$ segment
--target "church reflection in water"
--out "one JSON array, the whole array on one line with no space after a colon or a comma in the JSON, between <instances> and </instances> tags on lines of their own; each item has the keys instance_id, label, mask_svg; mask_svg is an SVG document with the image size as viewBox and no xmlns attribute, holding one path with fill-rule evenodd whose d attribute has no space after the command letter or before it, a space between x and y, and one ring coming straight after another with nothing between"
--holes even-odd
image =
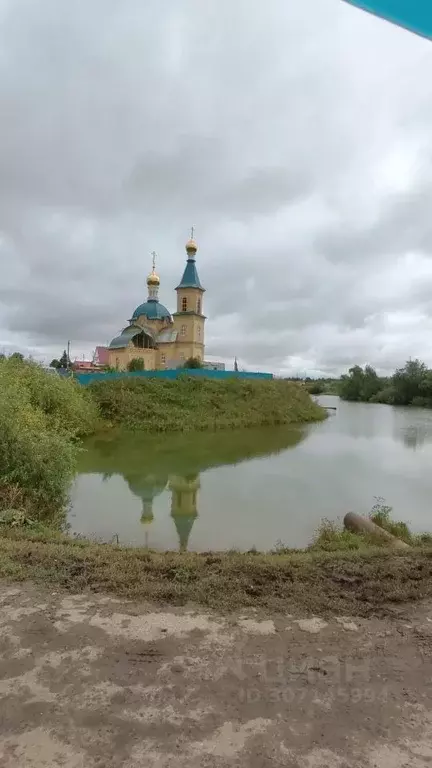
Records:
<instances>
[{"instance_id":1,"label":"church reflection in water","mask_svg":"<svg viewBox=\"0 0 432 768\"><path fill-rule=\"evenodd\" d=\"M200 479L199 474L190 474L184 476L172 475L165 477L153 475L136 477L124 477L131 492L142 500L141 522L145 531L145 547L151 547L151 531L154 520L154 512L153 505L156 498L167 489L171 492L171 517L177 532L180 551L187 551L191 532L195 521L198 516L197 503L198 491L200 487Z\"/></svg>"},{"instance_id":2,"label":"church reflection in water","mask_svg":"<svg viewBox=\"0 0 432 768\"><path fill-rule=\"evenodd\" d=\"M281 427L275 428L252 429L209 433L194 433L192 440L190 434L155 435L151 436L138 432L128 432L104 433L88 440L81 456L79 474L98 474L104 478L121 476L134 496L141 500L141 523L145 532L145 544L149 547L156 546L157 537L155 514L156 501L164 492L171 494L170 511L172 523L176 530L180 551L186 551L190 543L194 524L198 517L198 500L201 475L210 469L238 464L250 460L278 454L297 445L308 433L299 427ZM118 528L121 533L121 512L119 511Z\"/></svg>"}]
</instances>

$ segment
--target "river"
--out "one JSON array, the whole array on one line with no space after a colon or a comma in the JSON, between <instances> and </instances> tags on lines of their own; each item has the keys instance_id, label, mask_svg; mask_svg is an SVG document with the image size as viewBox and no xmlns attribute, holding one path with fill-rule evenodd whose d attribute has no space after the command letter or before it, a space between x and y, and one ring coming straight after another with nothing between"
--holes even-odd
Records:
<instances>
[{"instance_id":1,"label":"river","mask_svg":"<svg viewBox=\"0 0 432 768\"><path fill-rule=\"evenodd\" d=\"M379 496L394 509L394 517L408 521L415 532L432 531L432 412L420 409L343 402L332 396L319 397L320 404L336 407L325 422L295 428L289 427L231 432L147 436L138 434L96 437L87 442L72 491L69 521L71 532L106 541L118 538L118 542L160 549L185 549L199 551L237 549L269 550L279 543L293 548L308 545L322 518L341 519L348 510L366 514Z\"/></svg>"}]
</instances>

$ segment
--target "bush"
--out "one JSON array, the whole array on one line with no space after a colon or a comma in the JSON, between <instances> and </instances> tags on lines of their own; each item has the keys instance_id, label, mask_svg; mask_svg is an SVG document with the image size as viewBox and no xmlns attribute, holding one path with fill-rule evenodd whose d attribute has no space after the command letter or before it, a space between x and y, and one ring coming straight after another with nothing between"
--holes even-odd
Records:
<instances>
[{"instance_id":1,"label":"bush","mask_svg":"<svg viewBox=\"0 0 432 768\"><path fill-rule=\"evenodd\" d=\"M62 513L67 502L68 490L74 471L78 448L77 439L93 430L96 424L97 410L88 393L72 380L48 373L35 363L10 358L0 361L0 511L22 510L31 518L39 519Z\"/></svg>"},{"instance_id":2,"label":"bush","mask_svg":"<svg viewBox=\"0 0 432 768\"><path fill-rule=\"evenodd\" d=\"M134 358L129 361L129 362L127 366L127 370L130 372L143 371L145 367L144 364L144 360L141 358Z\"/></svg>"},{"instance_id":3,"label":"bush","mask_svg":"<svg viewBox=\"0 0 432 768\"><path fill-rule=\"evenodd\" d=\"M323 382L321 381L317 381L315 382L311 382L306 384L306 388L310 395L318 395L324 392L325 387Z\"/></svg>"},{"instance_id":4,"label":"bush","mask_svg":"<svg viewBox=\"0 0 432 768\"><path fill-rule=\"evenodd\" d=\"M203 364L200 358L195 357L191 357L186 360L186 361L183 367L186 369L201 369L203 368Z\"/></svg>"}]
</instances>

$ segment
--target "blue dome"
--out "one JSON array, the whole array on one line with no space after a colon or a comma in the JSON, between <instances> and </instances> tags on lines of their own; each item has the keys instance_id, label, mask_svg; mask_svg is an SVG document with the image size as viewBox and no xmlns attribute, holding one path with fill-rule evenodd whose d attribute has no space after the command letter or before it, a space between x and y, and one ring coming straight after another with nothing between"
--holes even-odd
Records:
<instances>
[{"instance_id":1,"label":"blue dome","mask_svg":"<svg viewBox=\"0 0 432 768\"><path fill-rule=\"evenodd\" d=\"M132 319L136 319L143 315L145 315L149 319L170 319L171 315L167 308L163 305L157 301L153 300L148 300L136 308L132 316Z\"/></svg>"}]
</instances>

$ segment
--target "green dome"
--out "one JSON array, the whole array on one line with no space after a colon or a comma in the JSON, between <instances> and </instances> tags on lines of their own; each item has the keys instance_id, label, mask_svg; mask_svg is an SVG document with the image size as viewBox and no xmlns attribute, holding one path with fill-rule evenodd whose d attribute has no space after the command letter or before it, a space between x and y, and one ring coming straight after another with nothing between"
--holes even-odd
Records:
<instances>
[{"instance_id":1,"label":"green dome","mask_svg":"<svg viewBox=\"0 0 432 768\"><path fill-rule=\"evenodd\" d=\"M171 315L168 309L158 301L153 299L150 299L138 306L133 313L132 318L134 320L144 315L149 319L170 319Z\"/></svg>"}]
</instances>

